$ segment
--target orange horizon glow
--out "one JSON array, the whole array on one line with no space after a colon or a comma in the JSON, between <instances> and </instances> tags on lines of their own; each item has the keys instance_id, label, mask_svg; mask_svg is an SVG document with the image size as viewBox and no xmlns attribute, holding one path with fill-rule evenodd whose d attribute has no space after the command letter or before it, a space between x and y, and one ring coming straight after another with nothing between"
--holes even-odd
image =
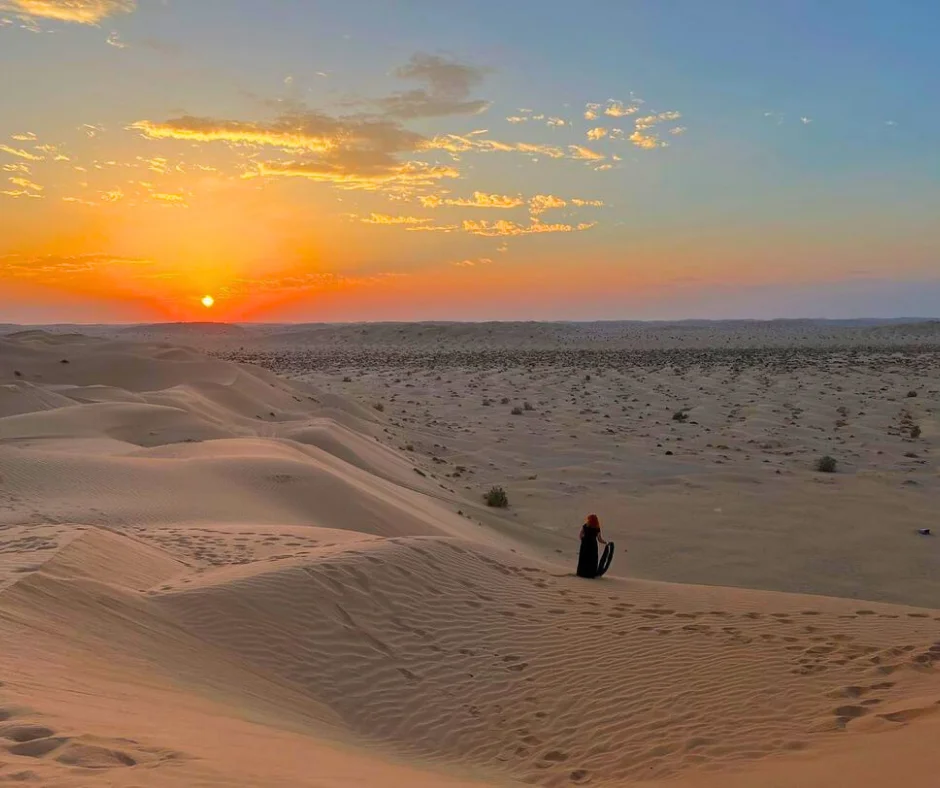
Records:
<instances>
[{"instance_id":1,"label":"orange horizon glow","mask_svg":"<svg viewBox=\"0 0 940 788\"><path fill-rule=\"evenodd\" d=\"M620 87L620 74L642 74L628 47L615 54L633 67L573 80L583 65L573 52L550 49L543 70L568 56L564 98L524 77L518 63L481 44L453 57L357 41L324 55L337 61L312 73L281 73L305 61L288 31L269 31L286 47L263 58L234 57L235 48L206 40L196 67L187 32L209 23L193 6L113 0L75 3L17 1L0 22L0 62L25 74L10 87L9 108L0 121L0 314L56 315L67 302L71 313L194 321L210 310L218 320L351 319L530 314L630 316L682 309L746 313L746 303L722 303L723 295L760 287L800 288L811 297L817 284L870 280L935 282L938 191L919 160L905 168L897 160L902 122L848 113L838 131L835 117L740 104L706 74L675 80L660 73ZM250 19L277 27L263 4L234 1L214 11L244 48L257 45ZM356 28L355 1L321 13ZM174 41L156 42L149 26L156 18ZM851 168L839 156L870 143ZM448 23L461 9L421 14ZM306 19L311 10L301 3L291 11ZM796 296L785 310L801 311L804 302Z\"/></svg>"}]
</instances>

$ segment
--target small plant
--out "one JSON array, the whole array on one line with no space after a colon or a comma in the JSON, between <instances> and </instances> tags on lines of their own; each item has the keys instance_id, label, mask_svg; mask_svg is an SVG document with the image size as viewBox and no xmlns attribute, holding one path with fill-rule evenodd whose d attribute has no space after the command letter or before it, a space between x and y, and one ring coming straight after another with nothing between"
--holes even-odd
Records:
<instances>
[{"instance_id":1,"label":"small plant","mask_svg":"<svg viewBox=\"0 0 940 788\"><path fill-rule=\"evenodd\" d=\"M488 492L483 495L487 506L499 508L506 508L509 504L507 495L504 489L500 486L493 486Z\"/></svg>"},{"instance_id":2,"label":"small plant","mask_svg":"<svg viewBox=\"0 0 940 788\"><path fill-rule=\"evenodd\" d=\"M348 383L352 382L352 378L348 376L344 376L342 380L343 383Z\"/></svg>"},{"instance_id":3,"label":"small plant","mask_svg":"<svg viewBox=\"0 0 940 788\"><path fill-rule=\"evenodd\" d=\"M921 436L921 427L918 425L916 425L911 428L910 437L915 440Z\"/></svg>"},{"instance_id":4,"label":"small plant","mask_svg":"<svg viewBox=\"0 0 940 788\"><path fill-rule=\"evenodd\" d=\"M500 399L501 404L506 405L510 403L510 398L505 396Z\"/></svg>"},{"instance_id":5,"label":"small plant","mask_svg":"<svg viewBox=\"0 0 940 788\"><path fill-rule=\"evenodd\" d=\"M683 423L687 421L689 417L687 412L681 410L674 413L671 420L678 422Z\"/></svg>"},{"instance_id":6,"label":"small plant","mask_svg":"<svg viewBox=\"0 0 940 788\"><path fill-rule=\"evenodd\" d=\"M909 398L915 398L918 396L918 392L915 390L911 390L905 395Z\"/></svg>"},{"instance_id":7,"label":"small plant","mask_svg":"<svg viewBox=\"0 0 940 788\"><path fill-rule=\"evenodd\" d=\"M837 466L837 462L833 457L826 455L818 460L816 464L816 470L822 473L835 473Z\"/></svg>"},{"instance_id":8,"label":"small plant","mask_svg":"<svg viewBox=\"0 0 940 788\"><path fill-rule=\"evenodd\" d=\"M374 409L382 413L385 409L385 405L380 402L378 402L373 405Z\"/></svg>"},{"instance_id":9,"label":"small plant","mask_svg":"<svg viewBox=\"0 0 940 788\"><path fill-rule=\"evenodd\" d=\"M520 407L517 406L512 408L511 413L513 415L522 415L524 410Z\"/></svg>"},{"instance_id":10,"label":"small plant","mask_svg":"<svg viewBox=\"0 0 940 788\"><path fill-rule=\"evenodd\" d=\"M534 407L529 401L525 401L523 404L523 409L526 411L533 411Z\"/></svg>"}]
</instances>

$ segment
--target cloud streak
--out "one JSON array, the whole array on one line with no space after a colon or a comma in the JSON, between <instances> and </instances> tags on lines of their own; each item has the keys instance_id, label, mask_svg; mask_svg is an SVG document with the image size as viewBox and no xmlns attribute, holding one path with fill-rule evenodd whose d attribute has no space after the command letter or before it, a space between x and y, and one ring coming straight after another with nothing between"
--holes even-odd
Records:
<instances>
[{"instance_id":1,"label":"cloud streak","mask_svg":"<svg viewBox=\"0 0 940 788\"><path fill-rule=\"evenodd\" d=\"M564 158L566 154L562 148L545 144L518 142L503 142L491 139L457 135L453 134L435 135L435 137L423 143L422 148L426 150L442 150L454 154L469 152L514 152L545 156L556 159Z\"/></svg>"},{"instance_id":2,"label":"cloud streak","mask_svg":"<svg viewBox=\"0 0 940 788\"><path fill-rule=\"evenodd\" d=\"M14 148L5 144L0 143L0 151L16 157L31 161L41 161L45 158L40 155L33 154L25 150Z\"/></svg>"},{"instance_id":3,"label":"cloud streak","mask_svg":"<svg viewBox=\"0 0 940 788\"><path fill-rule=\"evenodd\" d=\"M120 268L128 270L140 270L153 265L153 261L145 258L133 258L116 256L102 253L89 253L70 256L47 255L41 256L33 256L13 254L0 257L0 279L39 280L46 279L57 280L74 276L79 277L94 273L98 273Z\"/></svg>"},{"instance_id":4,"label":"cloud streak","mask_svg":"<svg viewBox=\"0 0 940 788\"><path fill-rule=\"evenodd\" d=\"M108 17L123 13L130 13L136 9L136 0L0 0L0 11L12 12L23 18L30 19L42 18L56 21L91 25L95 25Z\"/></svg>"},{"instance_id":5,"label":"cloud streak","mask_svg":"<svg viewBox=\"0 0 940 788\"><path fill-rule=\"evenodd\" d=\"M436 208L441 206L510 209L523 205L524 201L521 197L495 194L490 194L483 192L475 191L470 198L447 198L437 195L419 196L419 200L424 208Z\"/></svg>"},{"instance_id":6,"label":"cloud streak","mask_svg":"<svg viewBox=\"0 0 940 788\"><path fill-rule=\"evenodd\" d=\"M508 220L501 220L493 222L484 221L464 220L461 225L464 232L479 236L490 237L520 236L534 234L583 231L592 228L596 223L581 223L577 225L563 224L544 224L534 219L528 227Z\"/></svg>"},{"instance_id":7,"label":"cloud streak","mask_svg":"<svg viewBox=\"0 0 940 788\"><path fill-rule=\"evenodd\" d=\"M396 216L384 214L373 213L367 217L357 217L363 223L382 225L416 225L429 223L432 219L409 216Z\"/></svg>"},{"instance_id":8,"label":"cloud streak","mask_svg":"<svg viewBox=\"0 0 940 788\"><path fill-rule=\"evenodd\" d=\"M340 166L317 162L261 162L252 170L245 173L243 177L272 176L303 178L312 181L332 184L345 189L377 190L382 189L405 189L434 186L442 179L457 178L461 175L455 168L439 165L431 165L421 162L413 161L367 173L350 171Z\"/></svg>"},{"instance_id":9,"label":"cloud streak","mask_svg":"<svg viewBox=\"0 0 940 788\"><path fill-rule=\"evenodd\" d=\"M318 111L294 111L282 115L268 123L251 122L192 116L184 116L159 123L143 120L132 124L130 128L151 139L170 139L208 143L219 142L235 146L274 148L287 153L304 154L309 158L287 161L268 161L255 164L245 175L300 177L350 188L378 189L383 187L426 186L444 178L458 177L459 173L452 167L435 166L415 161L402 161L402 157L421 149L426 141L423 136L405 128L398 122L360 115L334 117Z\"/></svg>"}]
</instances>

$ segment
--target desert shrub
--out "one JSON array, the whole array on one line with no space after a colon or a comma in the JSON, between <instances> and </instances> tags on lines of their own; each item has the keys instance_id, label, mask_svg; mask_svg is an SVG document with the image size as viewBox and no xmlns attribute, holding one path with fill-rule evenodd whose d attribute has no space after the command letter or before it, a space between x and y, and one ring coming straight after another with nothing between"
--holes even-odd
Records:
<instances>
[{"instance_id":1,"label":"desert shrub","mask_svg":"<svg viewBox=\"0 0 940 788\"><path fill-rule=\"evenodd\" d=\"M915 390L911 390L905 395L909 398L914 398L918 396L918 392Z\"/></svg>"},{"instance_id":2,"label":"desert shrub","mask_svg":"<svg viewBox=\"0 0 940 788\"><path fill-rule=\"evenodd\" d=\"M523 409L517 406L512 408L511 413L513 415L523 415Z\"/></svg>"},{"instance_id":3,"label":"desert shrub","mask_svg":"<svg viewBox=\"0 0 940 788\"><path fill-rule=\"evenodd\" d=\"M918 424L911 428L910 436L912 439L916 439L920 437L922 432L921 428Z\"/></svg>"},{"instance_id":4,"label":"desert shrub","mask_svg":"<svg viewBox=\"0 0 940 788\"><path fill-rule=\"evenodd\" d=\"M385 408L383 404L380 402L373 404L374 409L380 412L383 412Z\"/></svg>"},{"instance_id":5,"label":"desert shrub","mask_svg":"<svg viewBox=\"0 0 940 788\"><path fill-rule=\"evenodd\" d=\"M671 420L678 422L685 422L689 419L688 413L681 410L674 413Z\"/></svg>"},{"instance_id":6,"label":"desert shrub","mask_svg":"<svg viewBox=\"0 0 940 788\"><path fill-rule=\"evenodd\" d=\"M508 397L502 397L501 400L501 404L506 405L510 403L510 398Z\"/></svg>"},{"instance_id":7,"label":"desert shrub","mask_svg":"<svg viewBox=\"0 0 940 788\"><path fill-rule=\"evenodd\" d=\"M352 382L352 378L348 376L344 376L342 380L343 383L348 383Z\"/></svg>"},{"instance_id":8,"label":"desert shrub","mask_svg":"<svg viewBox=\"0 0 940 788\"><path fill-rule=\"evenodd\" d=\"M534 410L534 407L530 402L526 401L523 404L523 409L527 411L531 411Z\"/></svg>"},{"instance_id":9,"label":"desert shrub","mask_svg":"<svg viewBox=\"0 0 940 788\"><path fill-rule=\"evenodd\" d=\"M500 486L493 486L484 496L485 502L487 506L499 508L506 508L509 504L507 495L504 489Z\"/></svg>"},{"instance_id":10,"label":"desert shrub","mask_svg":"<svg viewBox=\"0 0 940 788\"><path fill-rule=\"evenodd\" d=\"M823 473L835 473L837 466L837 461L832 457L827 455L816 461L816 470Z\"/></svg>"}]
</instances>

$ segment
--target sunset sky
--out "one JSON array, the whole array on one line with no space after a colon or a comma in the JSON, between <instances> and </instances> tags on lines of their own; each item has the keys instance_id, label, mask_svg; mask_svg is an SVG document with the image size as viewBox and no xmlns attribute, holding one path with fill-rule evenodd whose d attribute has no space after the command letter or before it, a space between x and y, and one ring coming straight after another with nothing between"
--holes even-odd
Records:
<instances>
[{"instance_id":1,"label":"sunset sky","mask_svg":"<svg viewBox=\"0 0 940 788\"><path fill-rule=\"evenodd\" d=\"M0 322L126 322L171 320L666 319L685 317L940 316L940 49L936 42L940 12L934 0L710 0L475 0L0 0Z\"/></svg>"}]
</instances>

